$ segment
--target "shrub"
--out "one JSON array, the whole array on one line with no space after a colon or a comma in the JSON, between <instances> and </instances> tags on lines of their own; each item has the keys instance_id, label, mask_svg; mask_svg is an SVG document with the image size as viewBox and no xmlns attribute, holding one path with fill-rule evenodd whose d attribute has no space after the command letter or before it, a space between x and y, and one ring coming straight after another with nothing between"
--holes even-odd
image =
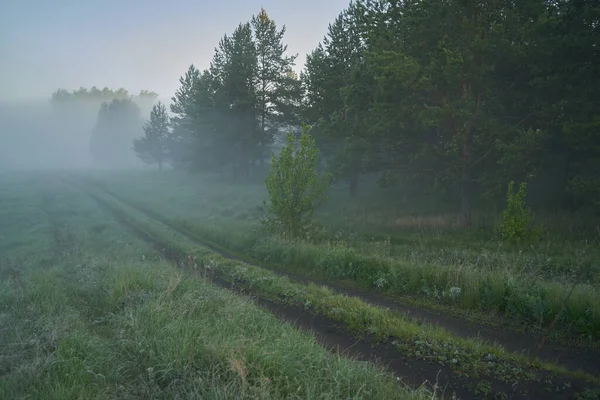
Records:
<instances>
[{"instance_id":1,"label":"shrub","mask_svg":"<svg viewBox=\"0 0 600 400\"><path fill-rule=\"evenodd\" d=\"M287 134L287 144L283 147L278 156L273 154L270 172L265 182L267 188L270 204L264 204L270 215L263 222L270 228L278 231L288 238L296 238L306 233L311 216L317 208L326 198L324 193L330 181L330 176L320 176L317 171L319 150L316 146L314 138L308 134L310 127L303 124L303 132L298 142L292 134Z\"/></svg>"},{"instance_id":2,"label":"shrub","mask_svg":"<svg viewBox=\"0 0 600 400\"><path fill-rule=\"evenodd\" d=\"M504 210L501 223L499 227L499 231L504 239L511 242L520 242L538 239L541 235L541 229L532 227L533 216L529 208L525 203L526 191L526 183L522 182L519 186L518 192L514 193L514 181L510 181L508 185L507 198L507 208Z\"/></svg>"}]
</instances>

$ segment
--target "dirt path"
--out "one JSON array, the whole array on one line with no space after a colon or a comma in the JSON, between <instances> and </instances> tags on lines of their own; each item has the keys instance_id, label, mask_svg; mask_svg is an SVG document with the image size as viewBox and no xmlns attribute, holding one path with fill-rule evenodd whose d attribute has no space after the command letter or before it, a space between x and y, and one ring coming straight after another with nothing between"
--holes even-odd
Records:
<instances>
[{"instance_id":1,"label":"dirt path","mask_svg":"<svg viewBox=\"0 0 600 400\"><path fill-rule=\"evenodd\" d=\"M546 341L540 337L501 328L475 324L466 320L440 314L406 304L401 304L378 293L359 291L342 287L329 281L313 280L272 267L246 257L242 258L223 249L174 224L162 215L147 209L111 191L102 182L92 181L95 187L110 195L119 201L135 209L149 218L157 221L189 239L218 253L227 258L233 259L263 268L305 284L314 283L326 286L339 293L359 298L366 302L395 311L416 321L440 327L459 336L471 338L478 338L492 344L497 343L509 351L522 354L545 361L561 365L571 370L581 370L596 376L600 376L600 351L578 347L570 347L563 344Z\"/></svg>"},{"instance_id":2,"label":"dirt path","mask_svg":"<svg viewBox=\"0 0 600 400\"><path fill-rule=\"evenodd\" d=\"M585 387L578 384L560 392L548 392L542 382L527 381L515 386L489 376L476 379L458 375L449 368L431 364L426 361L406 357L397 350L391 340L375 347L366 341L353 339L339 323L318 315L314 315L300 308L280 305L260 298L255 300L281 319L292 323L301 328L311 331L324 345L341 353L350 355L363 360L381 363L405 380L409 384L416 387L425 382L438 385L445 393L444 398L451 398L453 393L463 399L472 399L485 398L478 385L483 381L490 385L493 393L503 393L513 399L536 399L541 398L564 399L572 398L575 393ZM126 213L98 196L88 192L95 200L119 222L163 253L165 257L178 265L186 258L186 254L180 254L171 250L164 251L165 247L137 226ZM189 237L186 233L156 218L137 206L130 205L156 222L166 226L184 236ZM241 288L233 286L214 276L210 278L215 284L244 294ZM107 193L123 203L129 204L110 193ZM198 238L190 237L193 241L198 242ZM307 282L306 278L301 281Z\"/></svg>"}]
</instances>

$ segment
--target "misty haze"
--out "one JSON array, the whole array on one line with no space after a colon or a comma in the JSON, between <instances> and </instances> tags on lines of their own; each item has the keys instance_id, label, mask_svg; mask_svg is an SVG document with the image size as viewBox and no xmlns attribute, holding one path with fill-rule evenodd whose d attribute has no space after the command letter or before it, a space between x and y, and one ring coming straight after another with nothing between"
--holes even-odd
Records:
<instances>
[{"instance_id":1,"label":"misty haze","mask_svg":"<svg viewBox=\"0 0 600 400\"><path fill-rule=\"evenodd\" d=\"M73 168L85 168L98 166L99 159L94 159L92 143L94 129L98 127L100 110L103 102L109 103L117 97L112 94L112 90L104 97L84 94L80 88L74 93L69 93L69 99L4 101L0 102L0 121L2 128L2 145L0 149L3 167L12 169L43 170ZM143 135L142 124L149 117L151 108L156 99L155 94L150 96L136 96L135 103L139 108L139 123L127 133L132 138L126 143L115 144L110 152L119 153L125 147L128 157L122 157L114 162L108 157L106 164L118 167L133 167L141 165L129 145L133 138Z\"/></svg>"},{"instance_id":2,"label":"misty haze","mask_svg":"<svg viewBox=\"0 0 600 400\"><path fill-rule=\"evenodd\" d=\"M600 1L441 1L349 0L175 2L45 2L34 0L6 4L0 16L0 399L434 399L600 399Z\"/></svg>"}]
</instances>

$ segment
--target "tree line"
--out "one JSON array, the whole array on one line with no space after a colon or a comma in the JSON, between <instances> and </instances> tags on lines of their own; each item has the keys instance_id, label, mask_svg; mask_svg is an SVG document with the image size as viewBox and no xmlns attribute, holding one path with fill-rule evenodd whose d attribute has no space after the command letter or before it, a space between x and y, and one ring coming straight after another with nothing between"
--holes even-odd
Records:
<instances>
[{"instance_id":1,"label":"tree line","mask_svg":"<svg viewBox=\"0 0 600 400\"><path fill-rule=\"evenodd\" d=\"M508 181L526 182L542 207L575 209L600 206L600 83L600 56L599 52L600 0L524 0L517 2L494 0L355 0L329 26L326 35L309 55L299 77L293 70L296 55L289 55L284 40L285 32L263 10L220 40L208 68L200 72L193 64L179 80L180 86L170 104L171 119L164 105L157 105L135 150L148 162L167 162L180 169L230 172L236 177L250 177L268 158L277 132L297 129L302 122L309 124L320 151L321 166L329 170L337 181L347 182L351 196L359 192L360 175L376 174L382 187L402 187L406 193L437 192L459 206L465 223L470 225L472 204L480 199L496 199L503 195Z\"/></svg>"},{"instance_id":2,"label":"tree line","mask_svg":"<svg viewBox=\"0 0 600 400\"><path fill-rule=\"evenodd\" d=\"M142 127L145 117L141 109L149 109L156 103L158 94L148 90L142 90L136 95L123 88L114 90L107 87L100 89L94 86L89 89L82 87L70 92L64 89L59 89L52 94L51 103L56 113L73 123L78 124L77 129L91 130L89 149L95 166L120 168L134 166L135 156L131 156L131 143L144 134ZM90 126L89 122L95 119L95 123ZM79 118L68 118L75 115Z\"/></svg>"},{"instance_id":3,"label":"tree line","mask_svg":"<svg viewBox=\"0 0 600 400\"><path fill-rule=\"evenodd\" d=\"M174 142L170 146L170 158L178 167L215 170L224 173L224 169L230 169L235 177L251 176L253 170L260 167L270 156L270 148L275 132L282 127L298 124L300 120L300 109L302 94L301 82L293 70L296 55L287 55L287 46L283 43L286 27L279 28L263 9L248 22L239 24L232 34L223 36L217 46L209 67L202 72L192 65L180 79L180 86L172 100L170 109L173 114L172 122Z\"/></svg>"},{"instance_id":4,"label":"tree line","mask_svg":"<svg viewBox=\"0 0 600 400\"><path fill-rule=\"evenodd\" d=\"M459 200L464 221L469 225L474 194L496 196L504 191L507 181L535 180L535 189L548 199L569 207L598 204L600 200L600 119L594 109L599 99L600 76L598 42L600 12L599 1L483 1L445 0L399 1L354 1L330 26L326 39L309 55L303 76L306 117L316 123L317 130L332 147L338 175L349 181L351 191L356 191L358 175L367 171L382 172L382 185L401 180L405 184L454 193Z\"/></svg>"}]
</instances>

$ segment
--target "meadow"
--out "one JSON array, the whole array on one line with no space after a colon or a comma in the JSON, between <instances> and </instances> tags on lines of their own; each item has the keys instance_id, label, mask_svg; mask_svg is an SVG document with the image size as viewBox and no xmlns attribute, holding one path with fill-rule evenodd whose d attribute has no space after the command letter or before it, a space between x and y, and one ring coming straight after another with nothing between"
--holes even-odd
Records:
<instances>
[{"instance_id":1,"label":"meadow","mask_svg":"<svg viewBox=\"0 0 600 400\"><path fill-rule=\"evenodd\" d=\"M594 252L593 244L573 239L576 249L539 244L527 250L496 245L470 241L477 233L460 231L441 217L396 214L394 226L385 227L384 208L366 198L348 200L334 189L329 202L316 216L315 237L301 241L285 241L265 232L260 220L265 193L258 184L231 184L207 175L187 175L165 172L26 174L2 177L0 187L0 255L0 398L378 398L463 398L569 398L592 399L600 397L600 379L596 334L597 314L575 314L583 305L597 313L596 281L570 278L556 269L539 278L537 290L554 290L545 304L564 305L551 325L533 316L508 309L502 314L495 304L480 305L489 295L481 287L511 278L515 289L503 292L510 304L533 296L531 281L520 281L524 274L533 274L541 263L512 267L512 261L525 262L546 247L549 256L569 251ZM581 257L577 269L593 271L593 257ZM489 254L485 262L472 261L483 251ZM437 294L428 293L422 287L436 288ZM475 231L488 232L489 228L481 225Z\"/></svg>"},{"instance_id":2,"label":"meadow","mask_svg":"<svg viewBox=\"0 0 600 400\"><path fill-rule=\"evenodd\" d=\"M426 389L407 389L395 375L371 363L362 362L328 351L310 334L280 320L248 298L215 286L199 275L187 273L163 258L162 254L118 223L87 194L52 177L25 175L2 177L0 187L0 399L32 398L41 399L146 398L398 398L417 399L432 398Z\"/></svg>"},{"instance_id":3,"label":"meadow","mask_svg":"<svg viewBox=\"0 0 600 400\"><path fill-rule=\"evenodd\" d=\"M95 182L141 207L156 212L170 221L231 252L286 271L352 288L379 292L395 300L489 325L501 325L559 340L595 347L600 336L600 232L597 221L584 215L536 213L535 222L545 228L541 240L523 244L511 244L500 239L493 229L499 220L499 211L475 213L473 229L461 228L454 213L435 212L436 206L425 200L412 205L404 204L396 195L377 188L370 188L354 199L348 197L343 186L331 190L327 203L316 213L313 237L306 241L290 242L265 233L260 221L264 214L262 203L267 197L262 183L220 183L218 176L179 174L165 171L128 175L95 177Z\"/></svg>"}]
</instances>

